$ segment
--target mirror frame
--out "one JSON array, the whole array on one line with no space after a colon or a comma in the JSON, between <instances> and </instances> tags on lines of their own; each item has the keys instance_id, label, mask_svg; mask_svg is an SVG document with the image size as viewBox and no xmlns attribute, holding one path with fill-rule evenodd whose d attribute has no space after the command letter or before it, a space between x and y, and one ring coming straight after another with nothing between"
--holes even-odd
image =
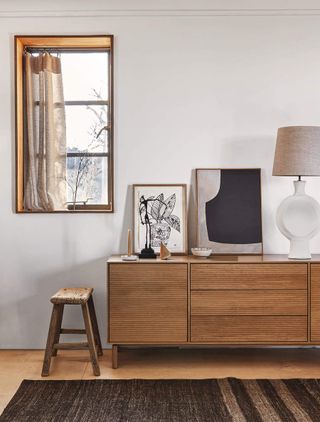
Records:
<instances>
[{"instance_id":1,"label":"mirror frame","mask_svg":"<svg viewBox=\"0 0 320 422\"><path fill-rule=\"evenodd\" d=\"M110 213L114 212L114 124L113 95L113 84L114 80L113 71L113 35L94 35L78 36L74 35L66 36L41 36L37 35L33 36L15 35L14 38L15 49L14 53L15 61L15 121L16 155L15 159L16 171L16 213L27 213L31 214L48 213ZM24 98L24 50L28 47L38 48L77 49L81 50L88 49L100 49L110 51L109 70L109 105L108 112L110 129L109 134L108 177L108 192L109 204L103 204L80 206L75 210L39 211L29 211L24 208L24 145L25 121Z\"/></svg>"}]
</instances>

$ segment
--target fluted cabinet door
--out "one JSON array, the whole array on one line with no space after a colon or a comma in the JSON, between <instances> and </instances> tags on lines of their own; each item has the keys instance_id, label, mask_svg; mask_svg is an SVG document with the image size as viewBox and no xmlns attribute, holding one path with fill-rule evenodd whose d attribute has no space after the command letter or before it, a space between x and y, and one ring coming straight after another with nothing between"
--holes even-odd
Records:
<instances>
[{"instance_id":1,"label":"fluted cabinet door","mask_svg":"<svg viewBox=\"0 0 320 422\"><path fill-rule=\"evenodd\" d=\"M187 341L187 307L188 273L187 264L148 264L138 263L134 264L109 264L109 343L136 343L182 343Z\"/></svg>"},{"instance_id":2,"label":"fluted cabinet door","mask_svg":"<svg viewBox=\"0 0 320 422\"><path fill-rule=\"evenodd\" d=\"M320 341L320 264L311 264L311 341Z\"/></svg>"}]
</instances>

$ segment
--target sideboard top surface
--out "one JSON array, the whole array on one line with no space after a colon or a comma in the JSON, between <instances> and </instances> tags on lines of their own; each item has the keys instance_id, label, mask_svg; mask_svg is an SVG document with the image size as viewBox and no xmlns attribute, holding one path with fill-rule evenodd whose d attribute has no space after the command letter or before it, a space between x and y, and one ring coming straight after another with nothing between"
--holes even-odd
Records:
<instances>
[{"instance_id":1,"label":"sideboard top surface","mask_svg":"<svg viewBox=\"0 0 320 422\"><path fill-rule=\"evenodd\" d=\"M115 255L110 257L107 262L110 264L113 263L134 264L138 263L151 264L157 263L161 264L180 263L197 263L201 264L222 263L293 263L320 263L320 254L314 254L310 260L301 260L289 259L287 255L281 254L266 254L262 255L213 255L207 258L198 258L191 255L187 256L173 256L166 260L162 260L158 257L155 259L140 259L136 261L123 261L120 255Z\"/></svg>"}]
</instances>

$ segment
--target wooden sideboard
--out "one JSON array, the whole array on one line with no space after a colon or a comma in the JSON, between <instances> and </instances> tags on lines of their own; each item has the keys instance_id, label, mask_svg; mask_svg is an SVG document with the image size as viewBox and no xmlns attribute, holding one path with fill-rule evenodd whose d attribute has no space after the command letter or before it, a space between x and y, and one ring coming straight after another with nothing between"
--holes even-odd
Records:
<instances>
[{"instance_id":1,"label":"wooden sideboard","mask_svg":"<svg viewBox=\"0 0 320 422\"><path fill-rule=\"evenodd\" d=\"M264 255L262 256L214 256L207 259L189 257L174 257L169 260L141 260L134 262L123 262L120 257L111 257L108 262L108 342L112 344L113 356L113 367L117 368L118 354L118 346L131 345L275 345L320 345L320 256L316 255L309 261L288 260L284 255Z\"/></svg>"}]
</instances>

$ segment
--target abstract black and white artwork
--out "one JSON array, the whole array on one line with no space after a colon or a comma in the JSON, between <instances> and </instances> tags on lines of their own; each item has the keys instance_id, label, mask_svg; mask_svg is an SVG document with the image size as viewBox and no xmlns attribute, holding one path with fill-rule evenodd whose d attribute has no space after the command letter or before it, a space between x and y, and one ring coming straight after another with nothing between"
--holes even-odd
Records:
<instances>
[{"instance_id":1,"label":"abstract black and white artwork","mask_svg":"<svg viewBox=\"0 0 320 422\"><path fill-rule=\"evenodd\" d=\"M199 247L208 247L213 249L213 253L224 254L261 254L263 250L262 241L261 198L261 169L196 169L197 185L197 242Z\"/></svg>"},{"instance_id":2,"label":"abstract black and white artwork","mask_svg":"<svg viewBox=\"0 0 320 422\"><path fill-rule=\"evenodd\" d=\"M187 254L186 201L186 185L133 185L134 211L134 247L135 253L139 253L150 243L156 254L159 253L161 242L174 254Z\"/></svg>"}]
</instances>

